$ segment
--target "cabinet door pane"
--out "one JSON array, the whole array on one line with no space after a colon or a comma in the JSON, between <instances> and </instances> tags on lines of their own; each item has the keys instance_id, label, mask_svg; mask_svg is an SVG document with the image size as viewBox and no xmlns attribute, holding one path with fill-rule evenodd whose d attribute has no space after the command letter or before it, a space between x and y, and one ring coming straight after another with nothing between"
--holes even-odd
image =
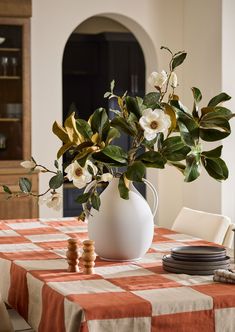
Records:
<instances>
[{"instance_id":1,"label":"cabinet door pane","mask_svg":"<svg viewBox=\"0 0 235 332\"><path fill-rule=\"evenodd\" d=\"M23 144L22 139L22 110L23 97L22 88L22 26L12 25L0 24L0 160L18 160L22 159L23 150L22 147Z\"/></svg>"}]
</instances>

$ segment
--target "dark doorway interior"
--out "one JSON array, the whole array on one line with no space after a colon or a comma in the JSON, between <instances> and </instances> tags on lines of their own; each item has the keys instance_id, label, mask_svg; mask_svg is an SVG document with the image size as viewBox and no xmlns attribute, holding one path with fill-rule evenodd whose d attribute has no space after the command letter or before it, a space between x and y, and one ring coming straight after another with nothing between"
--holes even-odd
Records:
<instances>
[{"instance_id":1,"label":"dark doorway interior","mask_svg":"<svg viewBox=\"0 0 235 332\"><path fill-rule=\"evenodd\" d=\"M108 32L97 34L84 34L72 33L65 46L63 61L63 119L65 119L71 110L76 109L79 117L88 119L92 112L99 107L110 108L115 108L111 101L103 98L105 92L110 90L110 82L115 78L115 93L121 95L126 91L131 95L143 96L145 92L145 63L143 53L138 42L131 33L121 33ZM80 191L69 184L64 184L64 216L75 216L81 214L81 207L74 201ZM124 137L118 143L126 150L129 146L130 142L128 137ZM145 186L137 186L141 192L145 197Z\"/></svg>"}]
</instances>

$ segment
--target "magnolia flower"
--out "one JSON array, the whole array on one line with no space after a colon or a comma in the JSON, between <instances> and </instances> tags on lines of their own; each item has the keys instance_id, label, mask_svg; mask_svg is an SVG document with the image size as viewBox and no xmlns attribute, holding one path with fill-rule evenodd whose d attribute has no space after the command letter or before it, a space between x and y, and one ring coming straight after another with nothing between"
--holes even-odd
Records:
<instances>
[{"instance_id":1,"label":"magnolia flower","mask_svg":"<svg viewBox=\"0 0 235 332\"><path fill-rule=\"evenodd\" d=\"M74 186L80 189L86 186L87 183L91 182L92 178L92 174L88 171L88 166L91 167L92 170L94 175L98 172L97 168L91 161L87 160L85 166L83 167L80 166L77 161L76 161L72 163L68 166L66 167L65 172L68 174L66 175L69 181L73 181Z\"/></svg>"},{"instance_id":2,"label":"magnolia flower","mask_svg":"<svg viewBox=\"0 0 235 332\"><path fill-rule=\"evenodd\" d=\"M51 192L51 195L46 197L40 197L39 202L40 204L44 204L44 202L47 206L48 207L53 209L57 211L61 209L62 205L62 195L59 193L55 192Z\"/></svg>"},{"instance_id":3,"label":"magnolia flower","mask_svg":"<svg viewBox=\"0 0 235 332\"><path fill-rule=\"evenodd\" d=\"M113 175L109 173L104 173L103 175L102 173L101 180L101 181L108 182L109 182L113 179Z\"/></svg>"},{"instance_id":4,"label":"magnolia flower","mask_svg":"<svg viewBox=\"0 0 235 332\"><path fill-rule=\"evenodd\" d=\"M163 70L160 72L162 73L152 72L148 79L148 83L154 88L155 87L156 89L156 87L160 88L166 83L167 79L167 73Z\"/></svg>"},{"instance_id":5,"label":"magnolia flower","mask_svg":"<svg viewBox=\"0 0 235 332\"><path fill-rule=\"evenodd\" d=\"M161 109L157 109L153 110L150 108L144 110L143 115L140 119L139 122L144 131L144 135L145 139L149 141L154 139L159 132L161 132L165 133L171 125L171 121L169 115L165 114L163 110Z\"/></svg>"},{"instance_id":6,"label":"magnolia flower","mask_svg":"<svg viewBox=\"0 0 235 332\"><path fill-rule=\"evenodd\" d=\"M20 165L25 168L27 169L31 169L35 168L36 164L33 160L27 160L22 162L21 161Z\"/></svg>"},{"instance_id":7,"label":"magnolia flower","mask_svg":"<svg viewBox=\"0 0 235 332\"><path fill-rule=\"evenodd\" d=\"M175 72L172 72L169 79L169 83L172 88L176 88L177 86L177 76Z\"/></svg>"}]
</instances>

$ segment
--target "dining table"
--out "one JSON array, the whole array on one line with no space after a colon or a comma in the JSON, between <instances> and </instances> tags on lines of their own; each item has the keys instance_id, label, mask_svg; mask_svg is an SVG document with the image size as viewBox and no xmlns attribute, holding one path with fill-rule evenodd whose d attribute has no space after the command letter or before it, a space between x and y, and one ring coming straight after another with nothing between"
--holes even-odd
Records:
<instances>
[{"instance_id":1,"label":"dining table","mask_svg":"<svg viewBox=\"0 0 235 332\"><path fill-rule=\"evenodd\" d=\"M88 238L87 223L82 221L75 217L59 218L18 219L0 221L0 292L4 301L10 306L19 312L35 331L44 332L133 332L167 331L190 332L198 331L203 332L235 332L235 284L231 284L213 281L213 275L191 275L179 273L170 273L164 270L162 263L162 257L170 253L173 248L185 246L215 246L215 244L198 238L156 226L152 243L147 253L140 260L126 261L105 261L96 256L94 274L86 274L83 269L82 260L79 260L79 270L75 272L68 272L68 262L66 258L66 253L68 246L68 240L72 238L77 240L79 256L82 252L82 242ZM230 266L234 270L234 263L233 250L227 248L227 254L231 257Z\"/></svg>"}]
</instances>

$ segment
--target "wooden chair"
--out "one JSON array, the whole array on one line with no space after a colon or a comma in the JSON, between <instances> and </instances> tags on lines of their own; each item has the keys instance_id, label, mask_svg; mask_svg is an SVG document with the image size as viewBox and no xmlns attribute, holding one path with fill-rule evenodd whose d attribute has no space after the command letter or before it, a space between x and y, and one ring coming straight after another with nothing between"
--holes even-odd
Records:
<instances>
[{"instance_id":1,"label":"wooden chair","mask_svg":"<svg viewBox=\"0 0 235 332\"><path fill-rule=\"evenodd\" d=\"M232 222L229 226L224 238L223 245L226 247L231 248L233 247L234 233L233 229L235 229L235 224L232 224Z\"/></svg>"},{"instance_id":2,"label":"wooden chair","mask_svg":"<svg viewBox=\"0 0 235 332\"><path fill-rule=\"evenodd\" d=\"M218 214L215 214L183 207L177 216L172 226L172 230L182 233L187 234L209 241L219 244L223 245L225 238L227 232L232 224L230 219L226 216ZM228 237L226 243L231 245L231 239L228 234Z\"/></svg>"}]
</instances>

